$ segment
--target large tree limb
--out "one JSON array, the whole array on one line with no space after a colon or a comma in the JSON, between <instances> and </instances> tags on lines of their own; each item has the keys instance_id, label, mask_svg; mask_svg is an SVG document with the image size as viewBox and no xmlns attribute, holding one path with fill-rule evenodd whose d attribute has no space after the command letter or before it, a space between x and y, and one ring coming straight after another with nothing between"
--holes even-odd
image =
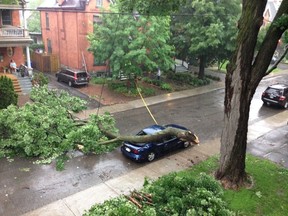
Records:
<instances>
[{"instance_id":1,"label":"large tree limb","mask_svg":"<svg viewBox=\"0 0 288 216\"><path fill-rule=\"evenodd\" d=\"M152 135L147 135L139 136L133 135L135 136L123 135L119 135L113 134L108 131L107 131L102 127L100 127L102 132L104 132L107 137L108 135L108 138L112 138L113 139L107 141L98 143L99 144L108 144L119 141L127 141L133 143L141 143L154 142L165 139L166 137L175 136L184 141L186 141L194 144L198 144L200 143L199 139L195 134L190 131L188 131L176 128L169 127L159 132Z\"/></svg>"}]
</instances>

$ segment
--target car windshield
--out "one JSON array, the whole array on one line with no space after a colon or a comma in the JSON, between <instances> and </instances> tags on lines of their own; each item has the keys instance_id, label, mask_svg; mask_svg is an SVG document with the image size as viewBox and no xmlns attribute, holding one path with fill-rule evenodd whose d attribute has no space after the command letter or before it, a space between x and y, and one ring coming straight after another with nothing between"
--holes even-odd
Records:
<instances>
[{"instance_id":1,"label":"car windshield","mask_svg":"<svg viewBox=\"0 0 288 216\"><path fill-rule=\"evenodd\" d=\"M269 94L278 95L282 95L283 94L283 90L279 89L271 88L269 88L265 91Z\"/></svg>"}]
</instances>

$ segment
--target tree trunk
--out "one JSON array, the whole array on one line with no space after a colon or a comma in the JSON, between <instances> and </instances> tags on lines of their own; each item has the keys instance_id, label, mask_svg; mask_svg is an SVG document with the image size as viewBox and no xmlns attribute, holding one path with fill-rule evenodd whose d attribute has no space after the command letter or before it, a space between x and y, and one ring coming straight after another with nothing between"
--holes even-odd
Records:
<instances>
[{"instance_id":1,"label":"tree trunk","mask_svg":"<svg viewBox=\"0 0 288 216\"><path fill-rule=\"evenodd\" d=\"M205 65L206 61L206 57L203 55L202 54L199 58L199 69L198 78L200 79L204 79Z\"/></svg>"},{"instance_id":2,"label":"tree trunk","mask_svg":"<svg viewBox=\"0 0 288 216\"><path fill-rule=\"evenodd\" d=\"M183 141L189 142L191 144L198 144L200 143L199 139L196 134L195 134L191 131L183 130L178 128L168 127L162 131L158 132L154 134L137 136L138 135L132 136L126 135L122 135L114 134L107 130L103 128L104 127L100 124L98 125L100 129L110 140L98 143L100 145L104 144L108 144L119 141L127 141L133 143L139 143L156 142L164 139L167 137L175 136L176 137Z\"/></svg>"},{"instance_id":3,"label":"tree trunk","mask_svg":"<svg viewBox=\"0 0 288 216\"><path fill-rule=\"evenodd\" d=\"M250 0L243 0L243 10L239 25L238 46L231 62L227 69L224 108L224 126L221 138L220 160L220 164L219 168L215 174L216 178L220 180L226 188L238 188L244 185L247 181L247 175L245 171L245 164L247 141L247 135L249 115L250 105L252 98L259 83L264 76L277 45L277 41L285 30L278 27L274 27L268 32L261 48L254 62L253 61L256 42L259 29L263 21L263 13L266 5L266 1ZM287 14L288 0L284 0L274 20L279 17L285 10Z\"/></svg>"}]
</instances>

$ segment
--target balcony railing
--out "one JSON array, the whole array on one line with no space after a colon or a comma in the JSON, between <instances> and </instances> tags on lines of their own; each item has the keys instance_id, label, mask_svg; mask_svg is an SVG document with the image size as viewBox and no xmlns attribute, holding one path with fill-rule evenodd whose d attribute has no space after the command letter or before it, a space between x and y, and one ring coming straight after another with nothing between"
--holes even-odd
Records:
<instances>
[{"instance_id":1,"label":"balcony railing","mask_svg":"<svg viewBox=\"0 0 288 216\"><path fill-rule=\"evenodd\" d=\"M28 33L26 33L26 31L24 29L20 28L0 28L0 37L8 37L12 38L19 37L29 37Z\"/></svg>"}]
</instances>

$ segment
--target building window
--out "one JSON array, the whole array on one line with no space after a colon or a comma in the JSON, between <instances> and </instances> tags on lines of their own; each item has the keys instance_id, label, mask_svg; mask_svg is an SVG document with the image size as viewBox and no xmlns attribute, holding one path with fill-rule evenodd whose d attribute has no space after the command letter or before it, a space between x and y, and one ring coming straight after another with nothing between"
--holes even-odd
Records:
<instances>
[{"instance_id":1,"label":"building window","mask_svg":"<svg viewBox=\"0 0 288 216\"><path fill-rule=\"evenodd\" d=\"M101 25L102 23L102 21L99 15L94 15L93 18L93 24Z\"/></svg>"},{"instance_id":2,"label":"building window","mask_svg":"<svg viewBox=\"0 0 288 216\"><path fill-rule=\"evenodd\" d=\"M11 10L4 10L6 9L0 11L1 15L2 25L12 25L12 17Z\"/></svg>"},{"instance_id":3,"label":"building window","mask_svg":"<svg viewBox=\"0 0 288 216\"><path fill-rule=\"evenodd\" d=\"M47 13L45 13L46 23L46 29L49 29L49 14Z\"/></svg>"},{"instance_id":4,"label":"building window","mask_svg":"<svg viewBox=\"0 0 288 216\"><path fill-rule=\"evenodd\" d=\"M48 53L52 54L50 53L52 53L52 43L50 39L47 39L47 43Z\"/></svg>"},{"instance_id":5,"label":"building window","mask_svg":"<svg viewBox=\"0 0 288 216\"><path fill-rule=\"evenodd\" d=\"M103 0L96 0L96 7L103 7Z\"/></svg>"}]
</instances>

